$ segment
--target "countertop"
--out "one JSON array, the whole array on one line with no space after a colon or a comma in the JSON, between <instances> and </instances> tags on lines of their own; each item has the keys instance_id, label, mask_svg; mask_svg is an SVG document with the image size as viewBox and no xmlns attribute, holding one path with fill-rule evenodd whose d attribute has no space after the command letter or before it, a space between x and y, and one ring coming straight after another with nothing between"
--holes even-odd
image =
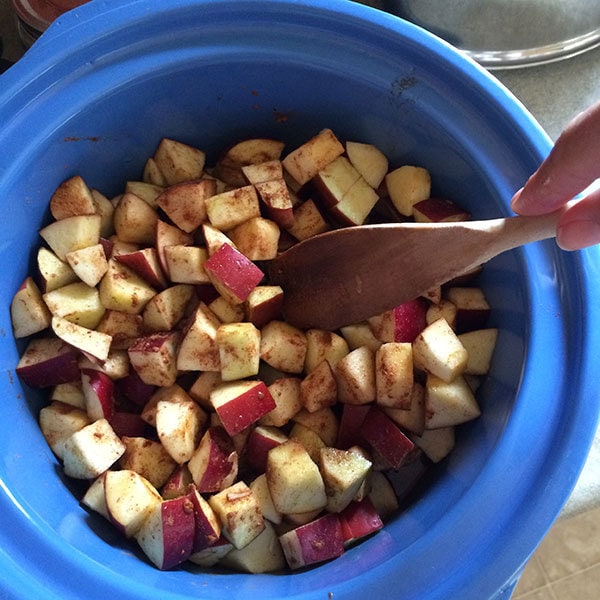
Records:
<instances>
[{"instance_id":1,"label":"countertop","mask_svg":"<svg viewBox=\"0 0 600 600\"><path fill-rule=\"evenodd\" d=\"M538 121L552 139L556 139L568 121L596 100L600 99L600 47L571 58L541 66L493 71L493 75L509 89L519 99ZM565 517L600 506L600 429L599 429L589 456L576 486L560 516ZM4 47L2 58L12 61L18 60L25 50L19 39L9 0L0 0L0 34ZM365 1L364 3L380 10L382 3Z\"/></svg>"}]
</instances>

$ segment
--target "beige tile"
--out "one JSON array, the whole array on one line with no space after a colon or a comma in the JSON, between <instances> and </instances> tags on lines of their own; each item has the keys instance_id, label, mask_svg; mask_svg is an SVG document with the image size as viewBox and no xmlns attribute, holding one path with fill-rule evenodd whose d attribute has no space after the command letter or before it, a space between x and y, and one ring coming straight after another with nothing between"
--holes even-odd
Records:
<instances>
[{"instance_id":1,"label":"beige tile","mask_svg":"<svg viewBox=\"0 0 600 600\"><path fill-rule=\"evenodd\" d=\"M543 587L548 583L538 558L536 554L534 554L527 564L516 588L515 587L514 597L519 597L533 591Z\"/></svg>"},{"instance_id":2,"label":"beige tile","mask_svg":"<svg viewBox=\"0 0 600 600\"><path fill-rule=\"evenodd\" d=\"M523 595L515 593L510 600L568 600L565 598L559 598L555 596L552 590L549 586L544 586L544 587L530 592Z\"/></svg>"},{"instance_id":3,"label":"beige tile","mask_svg":"<svg viewBox=\"0 0 600 600\"><path fill-rule=\"evenodd\" d=\"M593 565L600 563L600 508L557 522L540 545L535 555L549 582L554 582L574 574Z\"/></svg>"},{"instance_id":4,"label":"beige tile","mask_svg":"<svg viewBox=\"0 0 600 600\"><path fill-rule=\"evenodd\" d=\"M600 564L596 564L586 570L551 584L551 588L555 597L559 600L568 600L572 599L581 600L597 600L600 594Z\"/></svg>"}]
</instances>

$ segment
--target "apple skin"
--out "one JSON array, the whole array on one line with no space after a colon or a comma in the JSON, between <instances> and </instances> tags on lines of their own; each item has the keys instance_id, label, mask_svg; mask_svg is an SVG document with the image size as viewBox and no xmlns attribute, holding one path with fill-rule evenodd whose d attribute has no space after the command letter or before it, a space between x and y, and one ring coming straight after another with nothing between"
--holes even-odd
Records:
<instances>
[{"instance_id":1,"label":"apple skin","mask_svg":"<svg viewBox=\"0 0 600 600\"><path fill-rule=\"evenodd\" d=\"M412 343L417 336L427 325L426 317L428 308L428 304L426 300L421 297L397 306L393 309L395 326L394 337L394 342L408 342Z\"/></svg>"},{"instance_id":2,"label":"apple skin","mask_svg":"<svg viewBox=\"0 0 600 600\"><path fill-rule=\"evenodd\" d=\"M115 410L112 415L108 419L110 424L118 437L140 437L144 435L146 431L146 424L139 414L130 412Z\"/></svg>"},{"instance_id":3,"label":"apple skin","mask_svg":"<svg viewBox=\"0 0 600 600\"><path fill-rule=\"evenodd\" d=\"M344 537L339 517L335 514L329 513L282 535L279 538L288 565L293 570L340 556L344 551Z\"/></svg>"},{"instance_id":4,"label":"apple skin","mask_svg":"<svg viewBox=\"0 0 600 600\"><path fill-rule=\"evenodd\" d=\"M370 499L367 497L359 502L355 501L351 502L339 515L345 545L371 534L379 530L383 527L383 522L380 516L375 509Z\"/></svg>"},{"instance_id":5,"label":"apple skin","mask_svg":"<svg viewBox=\"0 0 600 600\"><path fill-rule=\"evenodd\" d=\"M188 495L191 500L194 507L195 525L195 532L192 550L192 554L198 552L214 545L218 542L221 536L221 525L212 508L193 485Z\"/></svg>"},{"instance_id":6,"label":"apple skin","mask_svg":"<svg viewBox=\"0 0 600 600\"><path fill-rule=\"evenodd\" d=\"M147 282L150 286L158 290L166 289L167 285L167 281L164 274L155 248L145 248L129 253L120 254L114 259L128 267Z\"/></svg>"},{"instance_id":7,"label":"apple skin","mask_svg":"<svg viewBox=\"0 0 600 600\"><path fill-rule=\"evenodd\" d=\"M259 473L263 473L266 468L268 452L274 447L286 441L288 437L275 427L263 426L259 425L252 430L248 438L245 453L249 466Z\"/></svg>"},{"instance_id":8,"label":"apple skin","mask_svg":"<svg viewBox=\"0 0 600 600\"><path fill-rule=\"evenodd\" d=\"M18 376L29 386L35 388L44 388L78 380L80 376L78 361L80 354L76 349L59 339L53 338L37 338L30 341L15 370Z\"/></svg>"},{"instance_id":9,"label":"apple skin","mask_svg":"<svg viewBox=\"0 0 600 600\"><path fill-rule=\"evenodd\" d=\"M188 464L189 469L195 484L199 492L204 493L218 492L233 484L238 471L238 456L232 441L223 427L213 426L206 430Z\"/></svg>"},{"instance_id":10,"label":"apple skin","mask_svg":"<svg viewBox=\"0 0 600 600\"><path fill-rule=\"evenodd\" d=\"M13 333L16 338L26 337L43 330L50 326L51 318L51 314L43 299L40 290L32 277L27 276L13 297L10 308L13 327Z\"/></svg>"},{"instance_id":11,"label":"apple skin","mask_svg":"<svg viewBox=\"0 0 600 600\"><path fill-rule=\"evenodd\" d=\"M372 406L366 416L361 428L361 432L364 439L370 446L385 462L390 468L395 469L399 468L408 461L414 452L415 446L411 441L380 408L376 406Z\"/></svg>"},{"instance_id":12,"label":"apple skin","mask_svg":"<svg viewBox=\"0 0 600 600\"><path fill-rule=\"evenodd\" d=\"M140 377L136 370L132 368L127 376L115 382L116 392L135 404L142 407L145 406L156 390L157 386L145 383Z\"/></svg>"},{"instance_id":13,"label":"apple skin","mask_svg":"<svg viewBox=\"0 0 600 600\"><path fill-rule=\"evenodd\" d=\"M342 410L339 426L337 439L335 447L342 449L347 449L355 445L359 445L363 440L361 433L361 428L365 418L370 409L370 405L364 405L344 404Z\"/></svg>"},{"instance_id":14,"label":"apple skin","mask_svg":"<svg viewBox=\"0 0 600 600\"><path fill-rule=\"evenodd\" d=\"M223 244L204 264L205 270L217 290L234 304L246 301L251 291L257 286L264 276L263 272L253 263L240 252L228 244Z\"/></svg>"},{"instance_id":15,"label":"apple skin","mask_svg":"<svg viewBox=\"0 0 600 600\"><path fill-rule=\"evenodd\" d=\"M114 414L115 410L114 393L114 384L112 379L104 373L95 369L89 368L83 368L81 372L82 390L84 395L86 410L91 419L95 420L103 418L110 420Z\"/></svg>"}]
</instances>

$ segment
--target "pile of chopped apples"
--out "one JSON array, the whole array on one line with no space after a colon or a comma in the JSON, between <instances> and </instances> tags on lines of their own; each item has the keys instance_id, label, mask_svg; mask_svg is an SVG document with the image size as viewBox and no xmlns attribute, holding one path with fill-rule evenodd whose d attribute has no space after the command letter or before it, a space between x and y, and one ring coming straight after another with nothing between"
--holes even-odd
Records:
<instances>
[{"instance_id":1,"label":"pile of chopped apples","mask_svg":"<svg viewBox=\"0 0 600 600\"><path fill-rule=\"evenodd\" d=\"M328 128L287 154L278 140L255 138L235 143L208 169L203 151L165 137L145 164L142 181L128 181L122 194L110 200L77 175L63 182L49 199L53 221L42 229L36 273L26 277L11 303L14 337L28 339L16 371L26 385L49 390L49 402L39 413L40 430L68 476L90 482L81 504L100 514L140 547L158 569L169 569L187 561L257 573L300 568L335 558L359 540L376 533L400 506L388 475L417 460L439 462L454 448L456 426L481 415L474 390L488 371L498 330L485 326L491 306L469 275L386 312L335 331L301 330L286 322L282 313L283 289L268 283L268 262L294 243L334 227L358 225L384 217L425 221L466 220L470 215L452 201L431 197L429 172L408 164L390 170L386 156L372 144L340 140Z\"/></svg>"}]
</instances>

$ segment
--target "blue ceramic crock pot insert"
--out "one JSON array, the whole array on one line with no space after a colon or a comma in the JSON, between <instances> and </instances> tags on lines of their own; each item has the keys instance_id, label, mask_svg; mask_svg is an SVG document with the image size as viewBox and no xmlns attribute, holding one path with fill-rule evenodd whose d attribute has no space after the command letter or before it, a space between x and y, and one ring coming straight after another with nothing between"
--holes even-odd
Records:
<instances>
[{"instance_id":1,"label":"blue ceramic crock pot insert","mask_svg":"<svg viewBox=\"0 0 600 600\"><path fill-rule=\"evenodd\" d=\"M592 440L598 419L598 395L594 362L599 346L598 288L600 256L597 248L571 254L559 252L551 241L502 255L487 266L483 283L501 334L490 378L480 392L483 417L461 429L458 448L436 471L422 496L384 530L331 563L294 575L245 575L178 570L161 573L98 517L86 514L73 494L80 489L62 478L61 469L39 433L35 417L45 398L21 385L13 371L23 346L12 339L8 306L15 290L32 267L38 229L48 220L47 202L57 183L76 173L109 196L119 192L125 179L139 179L144 162L165 134L208 150L210 159L225 143L252 135L274 135L296 145L326 126L345 137L377 143L396 165L409 161L431 169L435 190L462 202L480 219L509 213L508 201L549 150L550 141L521 105L489 75L439 39L394 17L351 2L300 1L96 1L61 17L19 63L0 77L0 203L4 225L0 238L2 267L1 350L0 519L0 597L7 598L186 598L284 598L339 599L374 597L478 600L507 597L520 570L557 515L575 483Z\"/></svg>"}]
</instances>

